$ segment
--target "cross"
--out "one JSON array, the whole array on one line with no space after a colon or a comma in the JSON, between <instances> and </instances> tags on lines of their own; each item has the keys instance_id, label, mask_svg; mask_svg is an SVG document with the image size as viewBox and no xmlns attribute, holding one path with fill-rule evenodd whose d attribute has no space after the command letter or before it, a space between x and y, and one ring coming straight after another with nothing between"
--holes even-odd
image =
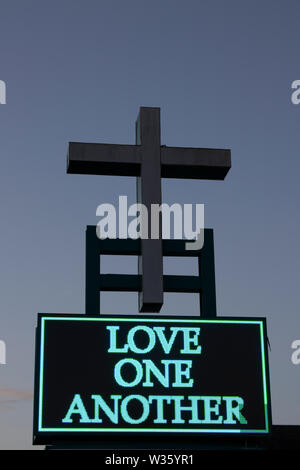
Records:
<instances>
[{"instance_id":1,"label":"cross","mask_svg":"<svg viewBox=\"0 0 300 470\"><path fill-rule=\"evenodd\" d=\"M137 176L137 201L147 207L148 215L151 215L151 204L161 204L161 177L196 179L223 180L231 166L231 157L230 150L195 148L172 147L162 146L160 140L160 108L154 107L141 107L136 122L136 145L130 145L70 142L68 151L67 164L67 173L83 174ZM163 304L163 264L162 241L161 233L159 239L141 239L141 255L138 262L138 271L142 276L142 290L139 294L139 312L159 312ZM151 221L149 216L148 224L150 234L151 232Z\"/></svg>"}]
</instances>

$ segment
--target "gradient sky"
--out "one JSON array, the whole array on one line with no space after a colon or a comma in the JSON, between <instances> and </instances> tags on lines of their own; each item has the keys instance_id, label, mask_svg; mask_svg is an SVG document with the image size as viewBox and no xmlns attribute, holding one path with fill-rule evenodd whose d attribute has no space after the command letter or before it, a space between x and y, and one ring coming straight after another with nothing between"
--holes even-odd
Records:
<instances>
[{"instance_id":1,"label":"gradient sky","mask_svg":"<svg viewBox=\"0 0 300 470\"><path fill-rule=\"evenodd\" d=\"M300 3L295 0L151 0L8 0L0 0L0 79L7 83L7 105L0 105L0 221L0 337L7 345L7 365L0 365L0 449L30 449L32 437L32 405L34 362L34 340L37 312L84 313L84 260L85 226L97 224L96 207L103 202L115 203L120 195L126 195L135 203L135 179L122 177L66 175L66 157L68 141L102 142L130 144L135 142L134 125L140 105L161 107L162 144L173 146L231 148L232 168L224 182L172 180L163 180L163 202L205 203L205 226L214 228L218 315L228 316L266 316L270 345L270 369L273 423L300 425L300 367L291 363L291 341L300 338L299 280L300 276L299 235L300 107L291 103L291 83L300 78L299 61ZM103 313L137 313L137 295L104 295ZM165 313L197 314L196 297L166 295ZM184 262L177 270L183 274L191 273L193 267ZM107 269L116 269L108 259Z\"/></svg>"}]
</instances>

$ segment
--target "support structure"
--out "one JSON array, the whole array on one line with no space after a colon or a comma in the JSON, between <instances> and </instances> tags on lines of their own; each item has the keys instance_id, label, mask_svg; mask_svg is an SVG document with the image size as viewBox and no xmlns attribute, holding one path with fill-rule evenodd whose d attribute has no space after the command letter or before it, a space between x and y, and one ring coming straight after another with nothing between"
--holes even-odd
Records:
<instances>
[{"instance_id":1,"label":"support structure","mask_svg":"<svg viewBox=\"0 0 300 470\"><path fill-rule=\"evenodd\" d=\"M101 274L101 255L127 255L140 256L142 248L141 240L125 239L107 239L101 240L97 237L96 230L96 226L87 226L86 233L86 303L85 310L88 315L100 314L100 293L105 291L142 292L143 279L140 274L135 275L123 274ZM167 292L198 293L200 297L200 315L205 318L212 318L216 317L216 303L214 257L213 229L205 229L204 242L203 248L198 251L185 249L186 240L162 240L162 246L163 256L196 257L198 260L198 268L199 272L198 276L174 275L163 275L163 291Z\"/></svg>"}]
</instances>

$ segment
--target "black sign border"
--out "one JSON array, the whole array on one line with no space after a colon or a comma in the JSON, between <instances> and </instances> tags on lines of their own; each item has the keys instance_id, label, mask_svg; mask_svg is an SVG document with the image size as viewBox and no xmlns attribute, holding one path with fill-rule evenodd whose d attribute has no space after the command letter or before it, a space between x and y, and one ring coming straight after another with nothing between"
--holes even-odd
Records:
<instances>
[{"instance_id":1,"label":"black sign border","mask_svg":"<svg viewBox=\"0 0 300 470\"><path fill-rule=\"evenodd\" d=\"M193 316L161 316L163 315L156 316L152 314L133 315L101 314L102 319L137 319L142 321L145 318L156 320L194 320L200 320L203 322L212 323L226 322L233 323L255 323L260 322L263 330L263 348L265 376L263 379L265 386L265 392L267 397L266 418L267 421L265 430L245 430L229 433L223 430L213 432L208 430L196 431L192 429L190 430L172 432L160 431L138 431L130 433L130 437L135 439L138 438L142 439L156 436L160 439L164 440L168 438L174 440L194 437L199 439L200 436L214 438L217 436L224 438L228 437L237 441L254 436L265 436L270 437L272 426L270 385L268 351L267 346L268 342L266 322L266 317L228 317L222 316L212 319L204 318ZM99 319L99 315L38 313L38 324L36 329L35 348L34 396L33 431L33 444L37 445L44 444L52 444L56 442L89 442L94 443L99 441L106 442L119 438L124 439L125 431L112 431L107 435L102 431L95 431L73 432L69 428L65 431L43 431L39 430L40 377L41 341L41 328L42 320L48 317L55 318L62 320L62 318L87 320L89 318L93 320Z\"/></svg>"}]
</instances>

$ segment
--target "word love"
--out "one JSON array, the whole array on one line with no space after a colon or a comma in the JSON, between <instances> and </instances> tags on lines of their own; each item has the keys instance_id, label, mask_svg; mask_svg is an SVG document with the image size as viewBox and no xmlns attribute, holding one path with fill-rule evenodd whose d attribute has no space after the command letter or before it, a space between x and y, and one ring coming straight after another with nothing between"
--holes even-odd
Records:
<instances>
[{"instance_id":1,"label":"word love","mask_svg":"<svg viewBox=\"0 0 300 470\"><path fill-rule=\"evenodd\" d=\"M170 332L167 340L166 331L166 327L159 327L137 326L130 329L127 336L127 343L121 347L117 343L117 333L121 327L117 326L107 326L106 329L110 332L108 353L128 353L128 351L138 354L150 353L156 346L157 341L162 348L165 354L169 354L173 347L176 337L180 335L182 341L183 347L179 350L180 354L201 354L201 347L198 343L200 331L200 327L171 327L167 328ZM143 345L137 343L137 338L141 333L143 333Z\"/></svg>"}]
</instances>

